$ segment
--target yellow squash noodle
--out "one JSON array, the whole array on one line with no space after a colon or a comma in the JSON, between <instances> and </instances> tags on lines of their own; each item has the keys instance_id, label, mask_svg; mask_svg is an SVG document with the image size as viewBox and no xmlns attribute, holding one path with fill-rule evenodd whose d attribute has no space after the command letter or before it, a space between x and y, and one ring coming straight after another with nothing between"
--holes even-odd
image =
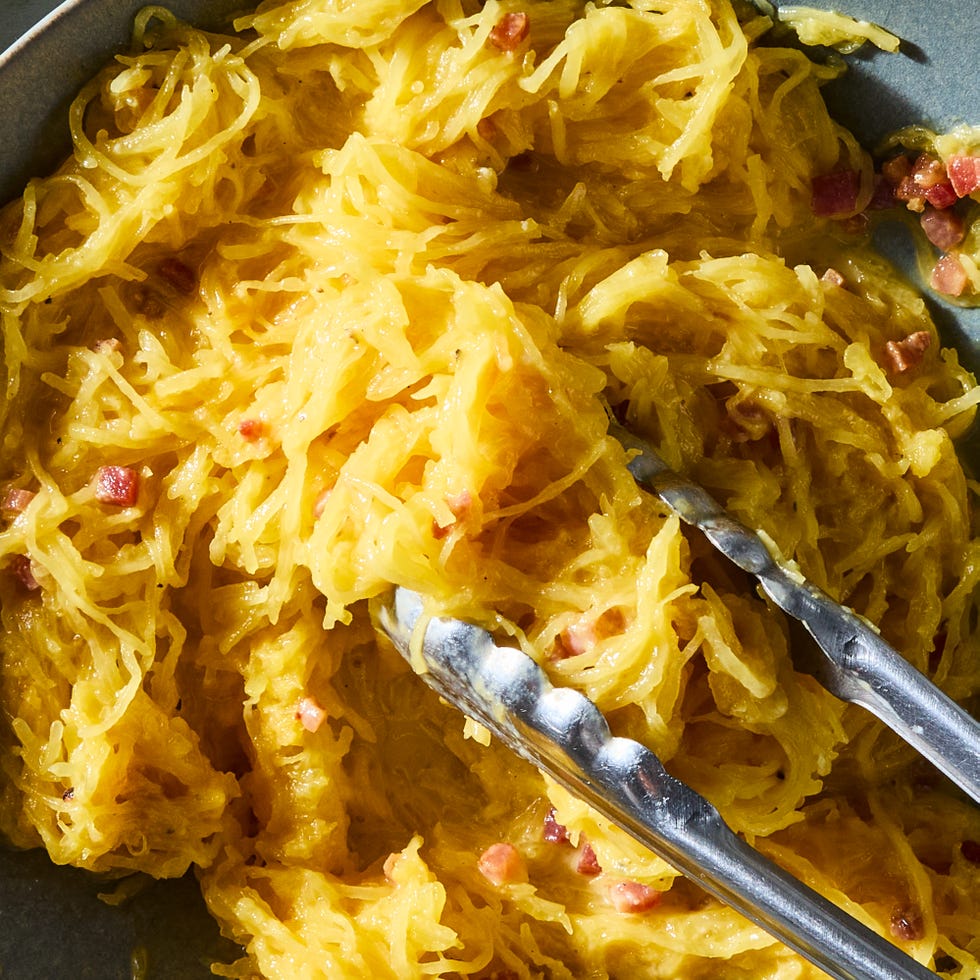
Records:
<instances>
[{"instance_id":1,"label":"yellow squash noodle","mask_svg":"<svg viewBox=\"0 0 980 980\"><path fill-rule=\"evenodd\" d=\"M791 665L786 623L734 569L632 482L621 447L606 435L608 406L828 591L870 618L907 658L965 704L980 690L976 601L980 563L970 484L953 445L969 428L980 389L938 337L922 298L866 246L858 221L814 216L812 179L841 170L859 174L858 212L871 196L872 164L855 138L829 119L819 88L836 70L764 41L770 20L722 0L522 0L269 0L225 37L195 30L155 7L137 17L132 46L80 93L71 110L72 155L56 174L35 180L0 216L3 369L0 555L0 831L18 846L44 846L54 861L103 872L177 876L195 868L211 912L244 953L214 972L238 978L806 978L819 971L679 875L439 701L372 627L372 603L398 583L425 594L429 609L482 623L599 704L614 731L643 741L758 848L922 961L955 978L980 977L980 813L860 708L846 708ZM495 884L479 857L496 843L512 846L518 872ZM644 911L623 911L615 898L624 881L648 898ZM566 827L567 841L544 839L545 823Z\"/></svg>"}]
</instances>

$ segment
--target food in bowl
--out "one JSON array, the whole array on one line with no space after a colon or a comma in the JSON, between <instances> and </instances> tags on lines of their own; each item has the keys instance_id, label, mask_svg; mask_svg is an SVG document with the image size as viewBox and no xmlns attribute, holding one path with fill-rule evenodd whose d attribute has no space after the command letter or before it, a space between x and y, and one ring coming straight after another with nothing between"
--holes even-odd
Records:
<instances>
[{"instance_id":1,"label":"food in bowl","mask_svg":"<svg viewBox=\"0 0 980 980\"><path fill-rule=\"evenodd\" d=\"M80 93L71 110L72 155L55 175L34 180L0 217L3 351L0 697L3 706L1 830L19 846L44 846L56 862L113 874L198 875L209 909L244 955L213 970L232 977L816 977L816 969L698 888L439 701L373 628L370 604L400 584L427 595L430 610L476 621L515 643L600 706L614 731L643 741L754 845L922 961L953 975L978 969L980 816L870 716L841 704L792 667L786 623L743 578L634 483L607 425L609 407L831 593L867 616L904 655L960 701L978 694L974 489L954 448L972 422L980 388L938 336L922 298L866 242L876 163L826 112L819 86L837 70L765 41L770 19L724 2L460 4L291 2L263 5L226 36L199 31L152 7L137 18L132 46Z\"/></svg>"}]
</instances>

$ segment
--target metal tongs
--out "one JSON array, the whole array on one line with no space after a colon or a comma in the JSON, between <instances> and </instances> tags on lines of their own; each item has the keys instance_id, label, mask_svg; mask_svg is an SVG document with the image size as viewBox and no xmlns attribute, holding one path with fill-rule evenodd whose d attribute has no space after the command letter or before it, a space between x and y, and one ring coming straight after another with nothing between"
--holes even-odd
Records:
<instances>
[{"instance_id":1,"label":"metal tongs","mask_svg":"<svg viewBox=\"0 0 980 980\"><path fill-rule=\"evenodd\" d=\"M816 658L799 655L804 651L794 650L794 666L810 674L839 699L864 706L980 803L980 724L898 654L865 619L843 606L773 557L763 539L724 511L703 488L672 471L652 447L613 420L609 430L626 449L637 452L628 465L637 483L657 495L685 522L700 529L715 547L738 567L755 576L763 590L777 606L804 626L820 650Z\"/></svg>"},{"instance_id":2,"label":"metal tongs","mask_svg":"<svg viewBox=\"0 0 980 980\"><path fill-rule=\"evenodd\" d=\"M633 740L612 736L605 719L594 703L574 689L553 686L541 668L520 649L497 645L487 630L453 618L426 618L422 596L400 587L378 611L379 624L400 651L440 695L487 728L517 754L556 780L680 871L838 980L913 980L936 975L756 851L729 829L714 806L668 773L649 750ZM685 521L701 529L720 551L756 578L775 604L803 623L824 652L815 674L835 696L864 705L919 750L976 800L980 801L980 725L901 658L865 621L780 564L757 535L725 513L703 489L671 471L651 447L614 422L609 430L629 450L638 452L628 465L638 483L661 498Z\"/></svg>"}]
</instances>

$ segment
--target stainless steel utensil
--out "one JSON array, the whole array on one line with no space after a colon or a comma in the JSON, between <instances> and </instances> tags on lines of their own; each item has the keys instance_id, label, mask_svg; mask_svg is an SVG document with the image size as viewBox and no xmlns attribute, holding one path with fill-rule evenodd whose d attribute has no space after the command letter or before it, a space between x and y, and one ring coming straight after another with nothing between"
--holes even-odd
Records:
<instances>
[{"instance_id":1,"label":"stainless steel utensil","mask_svg":"<svg viewBox=\"0 0 980 980\"><path fill-rule=\"evenodd\" d=\"M819 682L839 699L864 706L927 758L975 800L980 802L980 724L898 654L867 621L843 606L774 558L760 537L723 510L703 488L671 470L651 446L614 421L609 430L627 450L637 453L628 465L638 483L658 496L685 522L700 529L722 554L756 577L765 593L786 613L802 623L815 640L823 657L795 659L797 668L813 674Z\"/></svg>"},{"instance_id":2,"label":"stainless steel utensil","mask_svg":"<svg viewBox=\"0 0 980 980\"><path fill-rule=\"evenodd\" d=\"M684 784L669 775L651 751L631 740L612 736L605 719L593 703L575 689L553 687L540 667L519 649L497 646L488 632L457 619L426 617L420 595L400 587L377 611L379 624L408 661L424 667L423 678L443 697L482 724L520 756L541 769L678 869L838 980L923 980L936 975L751 848L726 826L716 808Z\"/></svg>"},{"instance_id":3,"label":"stainless steel utensil","mask_svg":"<svg viewBox=\"0 0 980 980\"><path fill-rule=\"evenodd\" d=\"M487 631L453 618L426 618L422 597L401 587L378 612L379 625L437 693L486 727L519 755L545 772L674 866L827 972L840 980L876 980L930 977L934 974L751 848L726 826L717 809L687 786L670 776L652 753L638 742L613 736L597 707L577 690L553 687L540 666L518 649L498 646ZM773 603L803 624L823 653L816 661L800 663L838 697L868 708L980 802L980 725L892 649L866 620L842 606L773 557L761 537L727 514L703 488L671 470L653 448L614 421L609 430L633 456L628 465L637 482L660 498L687 523L700 529L721 553L755 577Z\"/></svg>"}]
</instances>

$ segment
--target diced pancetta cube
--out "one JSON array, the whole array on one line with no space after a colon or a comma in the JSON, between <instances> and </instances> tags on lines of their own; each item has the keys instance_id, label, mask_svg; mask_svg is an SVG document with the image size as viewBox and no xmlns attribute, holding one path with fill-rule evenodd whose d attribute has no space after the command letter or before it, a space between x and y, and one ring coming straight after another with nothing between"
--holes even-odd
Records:
<instances>
[{"instance_id":1,"label":"diced pancetta cube","mask_svg":"<svg viewBox=\"0 0 980 980\"><path fill-rule=\"evenodd\" d=\"M317 520L322 514L330 497L333 492L333 487L327 487L318 493L313 505L313 516Z\"/></svg>"},{"instance_id":2,"label":"diced pancetta cube","mask_svg":"<svg viewBox=\"0 0 980 980\"><path fill-rule=\"evenodd\" d=\"M944 183L948 183L946 169L937 156L924 153L918 156L911 170L911 176L916 185L924 189L934 187Z\"/></svg>"},{"instance_id":3,"label":"diced pancetta cube","mask_svg":"<svg viewBox=\"0 0 980 980\"><path fill-rule=\"evenodd\" d=\"M969 278L959 258L954 253L948 253L939 259L933 269L930 279L930 285L939 293L952 296L959 296L964 292L969 282Z\"/></svg>"},{"instance_id":4,"label":"diced pancetta cube","mask_svg":"<svg viewBox=\"0 0 980 980\"><path fill-rule=\"evenodd\" d=\"M585 615L562 631L559 637L559 659L580 655L589 651L595 644L598 638L595 621L591 616Z\"/></svg>"},{"instance_id":5,"label":"diced pancetta cube","mask_svg":"<svg viewBox=\"0 0 980 980\"><path fill-rule=\"evenodd\" d=\"M625 913L638 913L648 911L658 906L661 901L661 893L654 888L635 881L624 880L614 883L609 890L609 897L612 904L617 911Z\"/></svg>"},{"instance_id":6,"label":"diced pancetta cube","mask_svg":"<svg viewBox=\"0 0 980 980\"><path fill-rule=\"evenodd\" d=\"M530 26L529 16L523 12L510 12L505 14L490 31L489 39L492 45L504 52L514 52L528 36Z\"/></svg>"},{"instance_id":7,"label":"diced pancetta cube","mask_svg":"<svg viewBox=\"0 0 980 980\"><path fill-rule=\"evenodd\" d=\"M848 170L817 176L811 180L812 195L811 202L813 212L820 216L831 217L853 213L856 208L861 179L856 171Z\"/></svg>"},{"instance_id":8,"label":"diced pancetta cube","mask_svg":"<svg viewBox=\"0 0 980 980\"><path fill-rule=\"evenodd\" d=\"M917 331L898 341L888 341L885 346L886 369L893 374L898 374L906 372L918 366L922 361L925 353L931 345L931 335L926 331Z\"/></svg>"},{"instance_id":9,"label":"diced pancetta cube","mask_svg":"<svg viewBox=\"0 0 980 980\"><path fill-rule=\"evenodd\" d=\"M453 520L447 524L443 525L433 520L433 535L438 539L445 537L454 528L456 524L465 520L473 509L473 497L469 490L465 489L454 494L445 497L445 502L453 515Z\"/></svg>"},{"instance_id":10,"label":"diced pancetta cube","mask_svg":"<svg viewBox=\"0 0 980 980\"><path fill-rule=\"evenodd\" d=\"M556 812L555 808L551 807L546 815L544 819L542 836L545 841L552 843L569 843L568 829L557 821Z\"/></svg>"},{"instance_id":11,"label":"diced pancetta cube","mask_svg":"<svg viewBox=\"0 0 980 980\"><path fill-rule=\"evenodd\" d=\"M581 874L588 876L594 876L600 874L602 870L594 850L587 841L582 843L576 864L576 870Z\"/></svg>"},{"instance_id":12,"label":"diced pancetta cube","mask_svg":"<svg viewBox=\"0 0 980 980\"><path fill-rule=\"evenodd\" d=\"M13 558L11 568L17 580L23 589L29 592L39 590L40 586L34 574L32 563L29 557L25 555L18 555Z\"/></svg>"},{"instance_id":13,"label":"diced pancetta cube","mask_svg":"<svg viewBox=\"0 0 980 980\"><path fill-rule=\"evenodd\" d=\"M949 157L946 162L946 170L951 184L956 194L962 198L970 195L980 190L980 156L958 154Z\"/></svg>"},{"instance_id":14,"label":"diced pancetta cube","mask_svg":"<svg viewBox=\"0 0 980 980\"><path fill-rule=\"evenodd\" d=\"M922 938L925 933L924 922L920 911L914 908L899 908L894 911L890 919L890 934L897 939L907 941L914 941Z\"/></svg>"},{"instance_id":15,"label":"diced pancetta cube","mask_svg":"<svg viewBox=\"0 0 980 980\"><path fill-rule=\"evenodd\" d=\"M947 209L957 202L958 197L951 183L945 182L927 188L924 195L927 202L937 209L942 210Z\"/></svg>"},{"instance_id":16,"label":"diced pancetta cube","mask_svg":"<svg viewBox=\"0 0 980 980\"><path fill-rule=\"evenodd\" d=\"M245 439L250 442L254 442L266 435L267 429L265 422L259 418L249 417L241 420L237 427L238 433Z\"/></svg>"},{"instance_id":17,"label":"diced pancetta cube","mask_svg":"<svg viewBox=\"0 0 980 980\"><path fill-rule=\"evenodd\" d=\"M314 733L320 728L326 718L326 712L315 699L309 696L304 696L299 702L295 716L307 731Z\"/></svg>"},{"instance_id":18,"label":"diced pancetta cube","mask_svg":"<svg viewBox=\"0 0 980 980\"><path fill-rule=\"evenodd\" d=\"M34 492L23 488L13 487L9 487L5 493L0 508L3 512L11 514L19 513L23 512L34 498L35 496Z\"/></svg>"},{"instance_id":19,"label":"diced pancetta cube","mask_svg":"<svg viewBox=\"0 0 980 980\"><path fill-rule=\"evenodd\" d=\"M933 208L926 208L920 217L920 224L929 241L938 248L944 251L948 250L962 241L965 235L965 228L962 218L952 210L937 210Z\"/></svg>"},{"instance_id":20,"label":"diced pancetta cube","mask_svg":"<svg viewBox=\"0 0 980 980\"><path fill-rule=\"evenodd\" d=\"M131 467L108 465L99 468L96 475L95 497L100 502L116 506L125 507L134 505L137 501L139 490L139 473Z\"/></svg>"},{"instance_id":21,"label":"diced pancetta cube","mask_svg":"<svg viewBox=\"0 0 980 980\"><path fill-rule=\"evenodd\" d=\"M481 873L492 885L499 886L527 881L527 869L523 858L517 848L507 842L500 842L490 846L481 854L478 860L478 868Z\"/></svg>"},{"instance_id":22,"label":"diced pancetta cube","mask_svg":"<svg viewBox=\"0 0 980 980\"><path fill-rule=\"evenodd\" d=\"M550 654L551 659L556 661L589 652L598 642L623 631L626 622L622 610L617 607L612 607L597 613L594 609L583 613L560 633Z\"/></svg>"},{"instance_id":23,"label":"diced pancetta cube","mask_svg":"<svg viewBox=\"0 0 980 980\"><path fill-rule=\"evenodd\" d=\"M880 169L882 175L885 179L892 187L896 187L901 183L903 179L911 175L912 167L912 162L906 154L900 154L883 162Z\"/></svg>"}]
</instances>

